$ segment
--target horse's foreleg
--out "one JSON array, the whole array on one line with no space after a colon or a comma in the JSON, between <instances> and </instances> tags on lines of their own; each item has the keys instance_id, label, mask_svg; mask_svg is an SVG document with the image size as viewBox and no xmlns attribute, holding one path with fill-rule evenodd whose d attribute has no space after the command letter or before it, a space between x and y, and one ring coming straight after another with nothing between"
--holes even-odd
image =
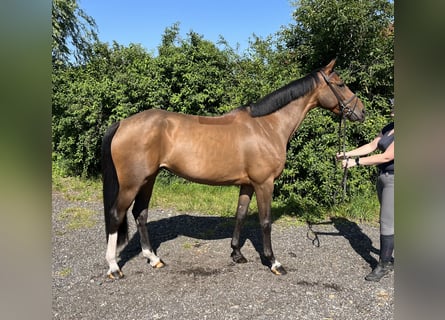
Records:
<instances>
[{"instance_id":1,"label":"horse's foreleg","mask_svg":"<svg viewBox=\"0 0 445 320\"><path fill-rule=\"evenodd\" d=\"M271 218L271 207L273 188L273 181L270 183L266 183L259 186L254 189L256 194L258 207L260 224L261 226L263 239L264 257L268 262L270 268L273 273L279 275L286 274L285 270L279 262L275 259L272 248L271 239L271 227L272 223Z\"/></svg>"},{"instance_id":2,"label":"horse's foreleg","mask_svg":"<svg viewBox=\"0 0 445 320\"><path fill-rule=\"evenodd\" d=\"M241 254L240 247L240 236L242 227L245 219L247 215L249 205L253 194L253 190L252 186L246 185L240 187L240 191L237 210L236 213L236 221L232 239L231 244L232 250L231 256L234 262L239 263L246 263L247 259Z\"/></svg>"},{"instance_id":3,"label":"horse's foreleg","mask_svg":"<svg viewBox=\"0 0 445 320\"><path fill-rule=\"evenodd\" d=\"M155 254L150 242L147 227L146 225L148 217L148 207L149 201L151 197L152 192L154 183L154 177L152 181L148 182L141 190L136 197L132 212L136 222L137 227L140 237L140 242L143 256L148 259L151 266L155 268L160 268L164 266L164 264L159 257Z\"/></svg>"}]
</instances>

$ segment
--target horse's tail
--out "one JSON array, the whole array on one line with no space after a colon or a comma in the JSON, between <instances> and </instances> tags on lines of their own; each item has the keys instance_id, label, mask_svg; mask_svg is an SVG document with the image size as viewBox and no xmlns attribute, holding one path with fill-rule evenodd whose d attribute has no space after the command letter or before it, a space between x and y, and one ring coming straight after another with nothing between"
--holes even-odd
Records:
<instances>
[{"instance_id":1,"label":"horse's tail","mask_svg":"<svg viewBox=\"0 0 445 320\"><path fill-rule=\"evenodd\" d=\"M116 132L121 122L117 122L109 127L102 140L102 162L103 184L103 198L105 221L106 238L108 239L109 234L118 232L118 245L123 244L127 238L128 234L128 224L126 214L123 219L123 220L119 225L116 207L116 201L119 190L119 183L115 167L111 153L111 143Z\"/></svg>"}]
</instances>

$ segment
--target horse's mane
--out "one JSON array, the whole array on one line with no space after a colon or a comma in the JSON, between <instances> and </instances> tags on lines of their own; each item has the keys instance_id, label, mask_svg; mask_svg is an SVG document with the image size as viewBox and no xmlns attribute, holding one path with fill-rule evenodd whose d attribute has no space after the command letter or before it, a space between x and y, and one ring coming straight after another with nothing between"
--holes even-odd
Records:
<instances>
[{"instance_id":1,"label":"horse's mane","mask_svg":"<svg viewBox=\"0 0 445 320\"><path fill-rule=\"evenodd\" d=\"M250 105L250 113L252 117L258 117L267 115L274 112L283 107L292 101L298 98L303 96L309 92L314 89L315 85L318 83L319 79L315 71L306 76L292 82L269 94L265 96L256 102Z\"/></svg>"}]
</instances>

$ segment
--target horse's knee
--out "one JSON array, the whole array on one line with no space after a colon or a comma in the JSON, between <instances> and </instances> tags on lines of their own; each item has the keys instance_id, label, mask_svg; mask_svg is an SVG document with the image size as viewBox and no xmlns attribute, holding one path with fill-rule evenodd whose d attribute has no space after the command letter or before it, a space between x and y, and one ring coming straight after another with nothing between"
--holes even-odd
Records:
<instances>
[{"instance_id":1,"label":"horse's knee","mask_svg":"<svg viewBox=\"0 0 445 320\"><path fill-rule=\"evenodd\" d=\"M271 220L269 219L263 219L260 223L262 229L264 233L270 233L271 231Z\"/></svg>"}]
</instances>

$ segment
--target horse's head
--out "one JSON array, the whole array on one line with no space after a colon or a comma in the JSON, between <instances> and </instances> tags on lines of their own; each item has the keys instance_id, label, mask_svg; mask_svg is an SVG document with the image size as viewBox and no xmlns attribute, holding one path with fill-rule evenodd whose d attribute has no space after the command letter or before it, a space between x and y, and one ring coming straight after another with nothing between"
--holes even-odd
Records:
<instances>
[{"instance_id":1,"label":"horse's head","mask_svg":"<svg viewBox=\"0 0 445 320\"><path fill-rule=\"evenodd\" d=\"M326 66L320 69L319 73L322 78L323 85L321 85L318 97L319 104L324 108L330 110L336 114L338 114L352 121L364 121L365 117L365 109L363 104L359 98L346 86L344 82L333 69L335 62L335 58Z\"/></svg>"}]
</instances>

